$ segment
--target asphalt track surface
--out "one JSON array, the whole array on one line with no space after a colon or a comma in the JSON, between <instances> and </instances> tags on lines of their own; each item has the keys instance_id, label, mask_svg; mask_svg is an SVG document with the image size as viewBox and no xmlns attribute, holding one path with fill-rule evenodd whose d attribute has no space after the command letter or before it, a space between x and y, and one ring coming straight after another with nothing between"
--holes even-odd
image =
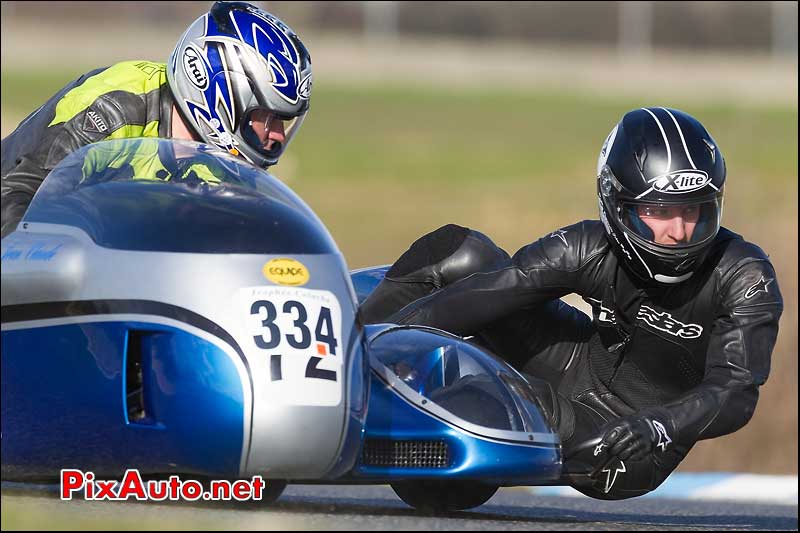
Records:
<instances>
[{"instance_id":1,"label":"asphalt track surface","mask_svg":"<svg viewBox=\"0 0 800 533\"><path fill-rule=\"evenodd\" d=\"M142 529L168 528L174 529L377 530L567 530L798 530L798 506L747 504L733 502L650 499L610 502L570 497L536 496L525 488L502 489L486 504L474 510L438 516L420 514L400 501L388 486L339 486L297 485L288 487L278 502L269 506L231 503L134 503L73 501L63 502L51 495L4 488L2 496L3 511L33 509L42 517L51 516L56 522L48 527L91 529L94 521L107 527L110 521L116 521L120 528L129 528L133 521Z\"/></svg>"}]
</instances>

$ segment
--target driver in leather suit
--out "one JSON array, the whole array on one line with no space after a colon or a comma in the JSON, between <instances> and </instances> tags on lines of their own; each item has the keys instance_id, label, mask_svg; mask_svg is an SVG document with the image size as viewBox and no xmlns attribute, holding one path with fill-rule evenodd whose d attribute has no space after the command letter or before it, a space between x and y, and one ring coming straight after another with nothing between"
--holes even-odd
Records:
<instances>
[{"instance_id":1,"label":"driver in leather suit","mask_svg":"<svg viewBox=\"0 0 800 533\"><path fill-rule=\"evenodd\" d=\"M680 111L663 108L644 108L627 112L603 144L596 170L600 220L589 220L559 229L526 246L510 257L482 233L455 225L448 225L420 238L401 256L359 310L365 323L390 322L432 326L469 337L504 358L527 377L540 396L546 416L561 437L564 455L564 481L590 496L603 499L621 499L646 494L665 480L697 441L735 432L749 422L757 403L759 387L766 381L783 305L774 268L763 250L720 225L726 169L720 148L699 121ZM558 299L575 292L592 306L592 318Z\"/></svg>"},{"instance_id":2,"label":"driver in leather suit","mask_svg":"<svg viewBox=\"0 0 800 533\"><path fill-rule=\"evenodd\" d=\"M193 22L179 40L167 64L141 60L125 61L89 72L66 86L24 120L2 143L0 175L2 179L2 238L14 231L46 175L68 154L88 144L111 139L154 137L200 141L240 157L261 168L276 164L306 116L309 106L312 76L310 55L296 34L278 18L246 2L216 2L208 12ZM131 161L148 161L146 152L139 157L130 154ZM136 168L128 168L129 174L138 175ZM155 145L142 142L145 150ZM162 172L165 181L173 177Z\"/></svg>"}]
</instances>

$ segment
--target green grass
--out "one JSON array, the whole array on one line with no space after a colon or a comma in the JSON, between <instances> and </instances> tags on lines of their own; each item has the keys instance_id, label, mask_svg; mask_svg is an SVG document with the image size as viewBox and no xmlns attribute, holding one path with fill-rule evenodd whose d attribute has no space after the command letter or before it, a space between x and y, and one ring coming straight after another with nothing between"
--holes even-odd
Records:
<instances>
[{"instance_id":1,"label":"green grass","mask_svg":"<svg viewBox=\"0 0 800 533\"><path fill-rule=\"evenodd\" d=\"M602 141L624 112L640 106L661 105L679 108L699 118L715 138L726 157L728 176L723 223L769 252L775 266L786 305L770 376L752 423L734 435L699 444L683 465L693 470L721 470L778 473L797 472L797 246L798 110L789 108L644 101L541 91L437 89L409 86L344 87L319 83L315 88L310 115L274 173L286 181L310 204L330 229L351 268L393 262L418 236L450 221L482 230L511 252L554 229L585 218L596 218L595 175L596 159ZM56 73L2 73L2 112L4 133L82 71Z\"/></svg>"},{"instance_id":2,"label":"green grass","mask_svg":"<svg viewBox=\"0 0 800 533\"><path fill-rule=\"evenodd\" d=\"M62 501L53 495L4 491L2 495L2 530L42 530L109 531L175 530L194 531L221 530L302 530L311 528L311 523L306 517L275 510L266 505L232 502L138 502L134 500L123 502L100 501L94 502L77 499Z\"/></svg>"},{"instance_id":3,"label":"green grass","mask_svg":"<svg viewBox=\"0 0 800 533\"><path fill-rule=\"evenodd\" d=\"M576 190L582 190L582 181L593 179L594 165L601 142L625 111L643 105L661 105L665 102L587 98L578 94L504 90L438 90L410 87L373 87L358 89L320 84L316 85L311 112L290 152L296 162L293 172L304 180L315 182L333 181L470 182L489 184L499 181L535 181L543 177L570 186L569 180L580 180ZM746 175L751 179L769 182L780 181L797 174L797 111L786 109L750 109L727 106L684 105L669 103L702 119L723 149L733 176ZM81 72L67 71L59 73L2 72L2 115L23 118Z\"/></svg>"},{"instance_id":4,"label":"green grass","mask_svg":"<svg viewBox=\"0 0 800 533\"><path fill-rule=\"evenodd\" d=\"M592 179L599 145L625 110L650 103L634 101L590 100L576 95L539 93L459 91L436 91L407 88L383 88L357 91L350 88L321 86L314 95L311 114L293 149L302 178L312 181L339 180L384 180L492 183L499 180L533 180L546 176L557 180ZM782 174L797 172L797 113L780 110L747 110L732 108L699 107L681 106L705 122L725 151L730 166L764 180L783 179Z\"/></svg>"}]
</instances>

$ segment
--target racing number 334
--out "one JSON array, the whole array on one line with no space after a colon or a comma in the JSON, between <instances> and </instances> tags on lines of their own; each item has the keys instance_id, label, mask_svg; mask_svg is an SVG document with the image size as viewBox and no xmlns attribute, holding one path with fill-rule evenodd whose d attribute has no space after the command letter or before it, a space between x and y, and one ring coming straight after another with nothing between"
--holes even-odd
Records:
<instances>
[{"instance_id":1,"label":"racing number 334","mask_svg":"<svg viewBox=\"0 0 800 533\"><path fill-rule=\"evenodd\" d=\"M305 377L322 379L337 382L337 373L333 370L321 369L317 367L322 360L321 355L325 355L329 351L331 355L336 355L336 350L338 343L335 337L330 307L321 306L314 330L314 336L317 342L317 355L311 356L306 366ZM291 316L294 327L293 331L284 335L286 341L293 349L304 350L311 348L312 335L308 325L308 312L304 303L294 300L288 300L283 303L281 312ZM261 315L261 309L266 310L266 318L262 319L263 334L253 336L256 346L265 350L273 350L281 344L282 332L276 321L278 317L278 311L275 305L270 300L258 300L252 303L250 310L251 315ZM282 379L282 368L281 364L282 354L271 354L270 358L271 374L271 381L278 381Z\"/></svg>"}]
</instances>

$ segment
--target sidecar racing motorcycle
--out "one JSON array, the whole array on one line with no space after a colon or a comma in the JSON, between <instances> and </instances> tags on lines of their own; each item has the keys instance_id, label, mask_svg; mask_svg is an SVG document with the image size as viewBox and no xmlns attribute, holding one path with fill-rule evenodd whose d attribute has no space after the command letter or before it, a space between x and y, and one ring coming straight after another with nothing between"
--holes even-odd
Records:
<instances>
[{"instance_id":1,"label":"sidecar racing motorcycle","mask_svg":"<svg viewBox=\"0 0 800 533\"><path fill-rule=\"evenodd\" d=\"M560 440L546 422L534 390L524 378L500 358L468 340L433 328L384 324L364 327L358 320L358 306L387 271L380 267L350 273L326 227L298 196L270 174L201 144L159 139L127 139L92 144L69 155L46 178L17 229L2 240L2 481L52 484L64 468L90 470L98 478L117 479L130 467L152 477L178 474L211 479L240 479L257 473L270 481L274 500L287 483L390 484L404 501L417 508L451 510L475 507L487 501L500 486L555 484L562 474Z\"/></svg>"}]
</instances>

